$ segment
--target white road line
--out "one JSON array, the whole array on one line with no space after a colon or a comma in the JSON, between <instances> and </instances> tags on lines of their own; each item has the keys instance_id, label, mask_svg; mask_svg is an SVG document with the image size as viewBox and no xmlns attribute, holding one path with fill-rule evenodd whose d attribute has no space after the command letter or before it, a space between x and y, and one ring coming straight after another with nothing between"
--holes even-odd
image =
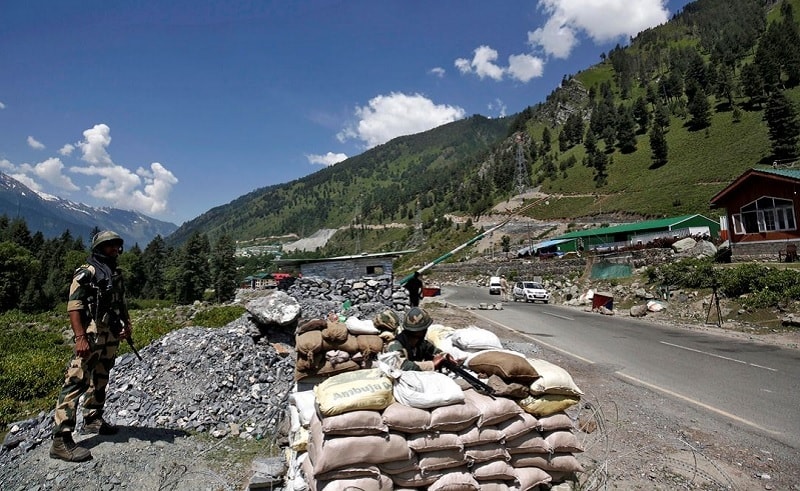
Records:
<instances>
[{"instance_id":1,"label":"white road line","mask_svg":"<svg viewBox=\"0 0 800 491\"><path fill-rule=\"evenodd\" d=\"M753 422L717 408L659 386L648 383L635 377L624 374L620 372L616 372L618 376L625 378L633 382L682 400L728 418L770 434L781 436L782 432L768 429Z\"/></svg>"},{"instance_id":2,"label":"white road line","mask_svg":"<svg viewBox=\"0 0 800 491\"><path fill-rule=\"evenodd\" d=\"M556 314L544 311L542 311L543 314L548 315L562 319L570 321L575 321L575 318L571 318L569 317Z\"/></svg>"},{"instance_id":3,"label":"white road line","mask_svg":"<svg viewBox=\"0 0 800 491\"><path fill-rule=\"evenodd\" d=\"M677 348L698 353L730 361L737 363L748 365L753 367L767 370L775 372L778 372L779 370L772 368L751 363L745 361L732 358L712 353L683 346L663 341L660 341L660 343Z\"/></svg>"}]
</instances>

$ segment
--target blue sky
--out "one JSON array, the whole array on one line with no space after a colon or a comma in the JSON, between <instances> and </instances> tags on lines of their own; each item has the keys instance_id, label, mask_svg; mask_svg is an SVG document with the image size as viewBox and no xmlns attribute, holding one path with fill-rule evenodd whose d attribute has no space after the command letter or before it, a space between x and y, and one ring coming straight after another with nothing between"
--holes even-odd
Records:
<instances>
[{"instance_id":1,"label":"blue sky","mask_svg":"<svg viewBox=\"0 0 800 491\"><path fill-rule=\"evenodd\" d=\"M197 0L2 0L0 14L0 169L38 192L98 206L132 209L178 225L255 189L300 178L401 135L412 134L476 114L492 117L514 114L545 99L564 77L596 64L603 53L646 28L663 23L689 1L685 0L511 0L496 2L463 0L239 1Z\"/></svg>"}]
</instances>

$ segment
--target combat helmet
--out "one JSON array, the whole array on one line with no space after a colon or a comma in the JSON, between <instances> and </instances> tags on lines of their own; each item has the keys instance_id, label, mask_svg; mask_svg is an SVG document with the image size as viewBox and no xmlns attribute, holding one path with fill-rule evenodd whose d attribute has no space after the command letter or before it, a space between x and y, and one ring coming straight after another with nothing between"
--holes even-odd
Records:
<instances>
[{"instance_id":1,"label":"combat helmet","mask_svg":"<svg viewBox=\"0 0 800 491\"><path fill-rule=\"evenodd\" d=\"M99 232L93 237L91 245L91 250L96 251L99 247L101 245L107 242L111 242L113 241L118 242L121 247L124 242L122 238L116 233L112 231L107 230Z\"/></svg>"},{"instance_id":2,"label":"combat helmet","mask_svg":"<svg viewBox=\"0 0 800 491\"><path fill-rule=\"evenodd\" d=\"M403 324L404 329L413 332L423 331L429 327L433 322L431 317L424 309L417 307L412 307L406 314Z\"/></svg>"},{"instance_id":3,"label":"combat helmet","mask_svg":"<svg viewBox=\"0 0 800 491\"><path fill-rule=\"evenodd\" d=\"M373 322L375 326L381 329L391 331L395 331L400 324L400 320L396 312L391 309L387 309L376 316Z\"/></svg>"}]
</instances>

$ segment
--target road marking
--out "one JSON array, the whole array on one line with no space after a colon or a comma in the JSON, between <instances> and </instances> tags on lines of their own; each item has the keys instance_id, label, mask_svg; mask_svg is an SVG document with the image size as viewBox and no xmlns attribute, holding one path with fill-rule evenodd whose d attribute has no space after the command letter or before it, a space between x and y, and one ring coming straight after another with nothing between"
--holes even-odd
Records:
<instances>
[{"instance_id":1,"label":"road marking","mask_svg":"<svg viewBox=\"0 0 800 491\"><path fill-rule=\"evenodd\" d=\"M614 373L620 377L662 393L687 402L714 413L741 423L772 435L782 435L780 431L770 430L748 420L696 400L659 386L644 381L635 377L625 374L620 371ZM522 332L479 314L471 310L472 314L509 331L542 345L550 349L582 361L588 364L596 364L593 361L542 341L535 337ZM681 348L681 346L675 345L674 346ZM671 343L661 342L665 344Z\"/></svg>"},{"instance_id":2,"label":"road marking","mask_svg":"<svg viewBox=\"0 0 800 491\"><path fill-rule=\"evenodd\" d=\"M714 413L718 414L772 435L781 435L782 432L768 429L755 423L725 411L672 391L644 381L637 378L620 372L616 372L618 376L625 378L633 382L682 400L705 409Z\"/></svg>"},{"instance_id":3,"label":"road marking","mask_svg":"<svg viewBox=\"0 0 800 491\"><path fill-rule=\"evenodd\" d=\"M732 358L700 350L663 341L660 341L660 343L677 348L698 353L734 362L751 366L757 368L763 369L775 372L778 372L779 370L772 368L751 363L745 361Z\"/></svg>"},{"instance_id":4,"label":"road marking","mask_svg":"<svg viewBox=\"0 0 800 491\"><path fill-rule=\"evenodd\" d=\"M573 318L556 314L544 311L542 311L543 314L548 315L562 319L570 321L575 321L575 318Z\"/></svg>"}]
</instances>

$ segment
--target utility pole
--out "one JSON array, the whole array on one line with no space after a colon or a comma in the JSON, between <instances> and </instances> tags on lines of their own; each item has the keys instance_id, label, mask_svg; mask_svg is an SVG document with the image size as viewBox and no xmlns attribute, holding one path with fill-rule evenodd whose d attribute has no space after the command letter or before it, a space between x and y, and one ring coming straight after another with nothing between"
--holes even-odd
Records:
<instances>
[{"instance_id":1,"label":"utility pole","mask_svg":"<svg viewBox=\"0 0 800 491\"><path fill-rule=\"evenodd\" d=\"M424 242L424 235L422 226L421 215L421 206L419 198L416 199L415 206L414 232L412 238L412 247L420 247Z\"/></svg>"},{"instance_id":2,"label":"utility pole","mask_svg":"<svg viewBox=\"0 0 800 491\"><path fill-rule=\"evenodd\" d=\"M517 145L516 164L516 174L515 178L517 194L522 194L529 185L529 180L527 163L524 155L523 138L521 133L517 133L515 140Z\"/></svg>"}]
</instances>

